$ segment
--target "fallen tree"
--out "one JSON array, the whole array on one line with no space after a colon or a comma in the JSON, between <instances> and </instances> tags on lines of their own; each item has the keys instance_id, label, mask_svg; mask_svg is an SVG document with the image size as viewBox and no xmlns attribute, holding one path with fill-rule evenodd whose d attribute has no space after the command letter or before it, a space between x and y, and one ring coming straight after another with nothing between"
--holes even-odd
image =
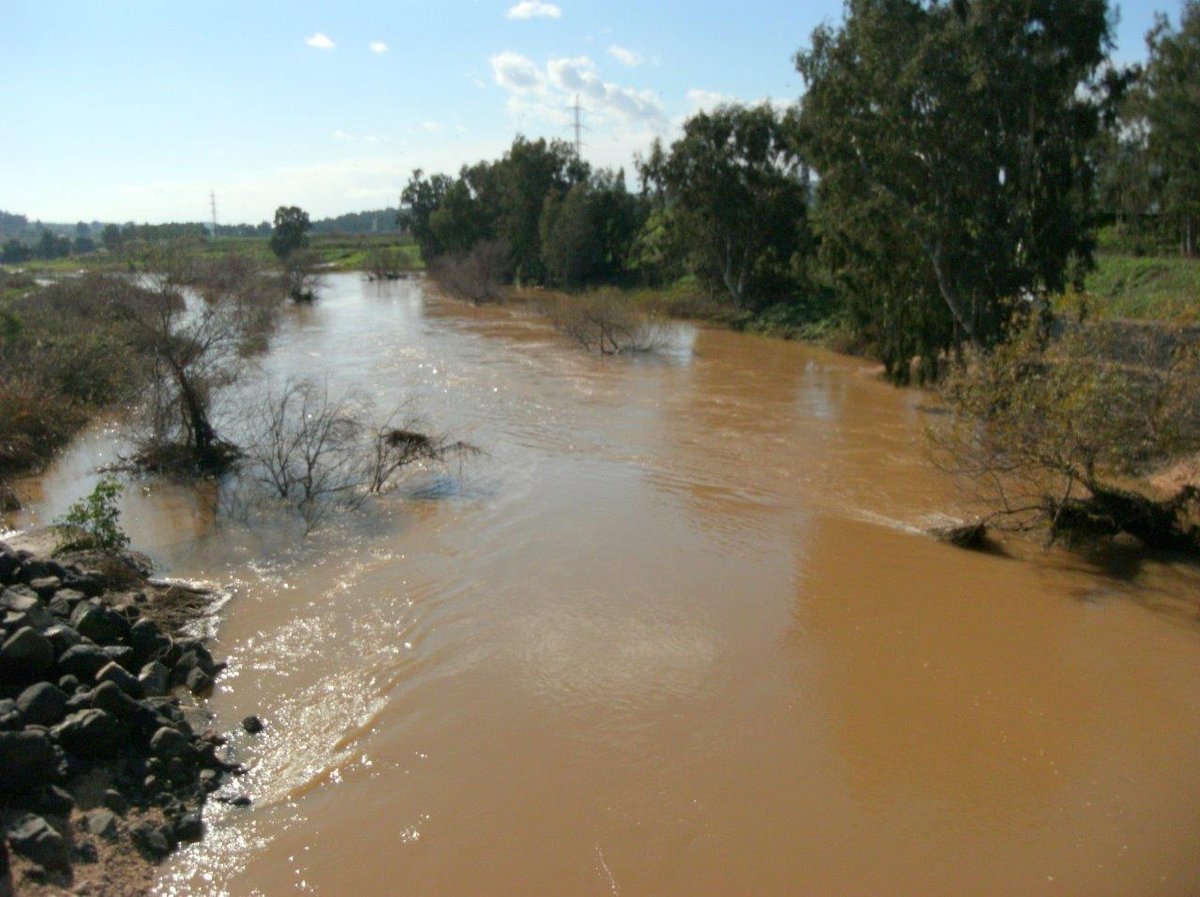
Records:
<instances>
[{"instance_id":1,"label":"fallen tree","mask_svg":"<svg viewBox=\"0 0 1200 897\"><path fill-rule=\"evenodd\" d=\"M1053 341L1043 321L1033 317L1015 330L1013 340L991 352L971 352L947 377L941 393L956 413L949 425L931 430L937 464L961 476L986 510L980 522L1000 529L1044 531L1049 542L1129 535L1151 548L1200 553L1200 488L1194 483L1179 484L1171 494L1161 494L1148 485L1145 476L1169 460L1200 451L1200 349L1184 339L1164 358L1154 334L1115 330L1096 324L1074 324Z\"/></svg>"}]
</instances>

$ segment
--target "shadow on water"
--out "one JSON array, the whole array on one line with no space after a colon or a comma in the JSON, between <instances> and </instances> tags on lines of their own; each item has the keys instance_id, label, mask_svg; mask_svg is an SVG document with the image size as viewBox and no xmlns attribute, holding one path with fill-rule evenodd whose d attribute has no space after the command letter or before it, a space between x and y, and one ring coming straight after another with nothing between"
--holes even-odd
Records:
<instances>
[{"instance_id":1,"label":"shadow on water","mask_svg":"<svg viewBox=\"0 0 1200 897\"><path fill-rule=\"evenodd\" d=\"M1102 605L1115 600L1129 600L1146 609L1183 623L1200 623L1200 561L1194 556L1179 552L1151 551L1131 541L1117 540L1080 545L1055 553L1055 562L1063 568L1094 578L1093 583L1070 588L1070 596L1084 603ZM1179 590L1178 582L1164 581L1154 573L1167 568L1194 585L1191 590Z\"/></svg>"}]
</instances>

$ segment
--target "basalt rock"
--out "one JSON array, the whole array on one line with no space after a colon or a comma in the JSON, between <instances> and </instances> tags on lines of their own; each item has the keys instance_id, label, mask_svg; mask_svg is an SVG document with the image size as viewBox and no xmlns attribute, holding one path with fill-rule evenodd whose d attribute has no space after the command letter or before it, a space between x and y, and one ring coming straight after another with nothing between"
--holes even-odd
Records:
<instances>
[{"instance_id":1,"label":"basalt rock","mask_svg":"<svg viewBox=\"0 0 1200 897\"><path fill-rule=\"evenodd\" d=\"M8 884L7 847L53 874L49 882L61 885L60 872L70 878L70 863L97 861L105 852L97 851L95 838L114 839L117 852L131 841L148 860L159 861L182 843L203 837L204 827L199 807L231 775L245 771L216 753L224 739L210 731L197 735L171 686L183 686L194 692L207 691L222 668L201 641L189 637L174 640L153 621L155 583L144 580L146 569L134 555L114 565L99 557L80 558L86 569L61 564L0 543L0 811L0 897ZM165 821L128 825L119 818L129 813L131 823L139 819L139 809L162 805ZM72 813L76 824L74 849L66 836ZM97 808L94 787L107 788ZM118 581L122 592L105 591Z\"/></svg>"},{"instance_id":2,"label":"basalt rock","mask_svg":"<svg viewBox=\"0 0 1200 897\"><path fill-rule=\"evenodd\" d=\"M62 583L58 576L51 575L38 578L30 581L28 586L43 600L47 600L61 588Z\"/></svg>"},{"instance_id":3,"label":"basalt rock","mask_svg":"<svg viewBox=\"0 0 1200 897\"><path fill-rule=\"evenodd\" d=\"M144 694L141 684L137 678L114 660L97 672L94 680L99 683L111 682L127 695L134 698L140 698Z\"/></svg>"},{"instance_id":4,"label":"basalt rock","mask_svg":"<svg viewBox=\"0 0 1200 897\"><path fill-rule=\"evenodd\" d=\"M120 724L114 715L104 710L94 708L73 713L50 731L63 748L79 757L96 759L109 758L116 754L124 740Z\"/></svg>"},{"instance_id":5,"label":"basalt rock","mask_svg":"<svg viewBox=\"0 0 1200 897\"><path fill-rule=\"evenodd\" d=\"M64 837L39 816L30 815L8 834L8 840L14 852L23 856L50 871L61 872L69 871L70 865L70 856L69 845Z\"/></svg>"},{"instance_id":6,"label":"basalt rock","mask_svg":"<svg viewBox=\"0 0 1200 897\"><path fill-rule=\"evenodd\" d=\"M55 685L49 682L43 681L30 686L22 692L15 701L24 723L51 726L62 720L66 713L68 695Z\"/></svg>"},{"instance_id":7,"label":"basalt rock","mask_svg":"<svg viewBox=\"0 0 1200 897\"><path fill-rule=\"evenodd\" d=\"M82 682L91 682L97 673L112 660L101 648L94 644L81 643L66 650L58 659L58 666L61 673L76 676Z\"/></svg>"},{"instance_id":8,"label":"basalt rock","mask_svg":"<svg viewBox=\"0 0 1200 897\"><path fill-rule=\"evenodd\" d=\"M27 729L19 732L0 732L0 790L8 792L18 792L34 790L59 778L61 774L62 756L49 736L43 731Z\"/></svg>"},{"instance_id":9,"label":"basalt rock","mask_svg":"<svg viewBox=\"0 0 1200 897\"><path fill-rule=\"evenodd\" d=\"M8 638L0 648L0 679L12 682L32 682L50 673L54 666L54 650L50 640L30 626L24 626Z\"/></svg>"},{"instance_id":10,"label":"basalt rock","mask_svg":"<svg viewBox=\"0 0 1200 897\"><path fill-rule=\"evenodd\" d=\"M100 603L98 599L90 599L77 606L71 616L71 624L82 636L91 640L99 645L111 645L127 637L130 632L130 625L124 617Z\"/></svg>"}]
</instances>

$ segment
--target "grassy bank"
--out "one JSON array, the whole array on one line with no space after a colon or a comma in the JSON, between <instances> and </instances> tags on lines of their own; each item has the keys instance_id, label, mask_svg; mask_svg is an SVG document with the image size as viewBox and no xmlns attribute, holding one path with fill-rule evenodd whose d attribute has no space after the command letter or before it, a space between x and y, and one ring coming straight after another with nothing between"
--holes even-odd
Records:
<instances>
[{"instance_id":1,"label":"grassy bank","mask_svg":"<svg viewBox=\"0 0 1200 897\"><path fill-rule=\"evenodd\" d=\"M1169 321L1179 323L1200 323L1200 261L1178 257L1150 257L1105 253L1097 257L1097 268L1087 278L1086 289L1096 304L1097 311L1105 317Z\"/></svg>"}]
</instances>

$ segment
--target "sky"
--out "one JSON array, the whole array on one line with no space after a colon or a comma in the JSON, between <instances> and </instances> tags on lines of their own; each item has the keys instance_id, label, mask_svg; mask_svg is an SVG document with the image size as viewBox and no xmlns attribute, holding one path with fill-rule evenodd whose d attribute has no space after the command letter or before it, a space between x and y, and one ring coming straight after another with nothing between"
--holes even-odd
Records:
<instances>
[{"instance_id":1,"label":"sky","mask_svg":"<svg viewBox=\"0 0 1200 897\"><path fill-rule=\"evenodd\" d=\"M792 102L803 92L791 58L818 25L842 20L842 0L607 0L375 0L338 2L249 0L178 3L159 0L0 0L0 209L44 221L208 221L213 193L220 223L268 221L279 205L299 205L316 218L394 205L413 168L454 173L462 164L500 157L515 135L570 139L575 99L582 106L583 156L594 165L624 167L657 136L670 141L688 115L726 100ZM1144 36L1159 9L1177 18L1179 0L1122 0L1115 57L1123 63L1144 58Z\"/></svg>"}]
</instances>

